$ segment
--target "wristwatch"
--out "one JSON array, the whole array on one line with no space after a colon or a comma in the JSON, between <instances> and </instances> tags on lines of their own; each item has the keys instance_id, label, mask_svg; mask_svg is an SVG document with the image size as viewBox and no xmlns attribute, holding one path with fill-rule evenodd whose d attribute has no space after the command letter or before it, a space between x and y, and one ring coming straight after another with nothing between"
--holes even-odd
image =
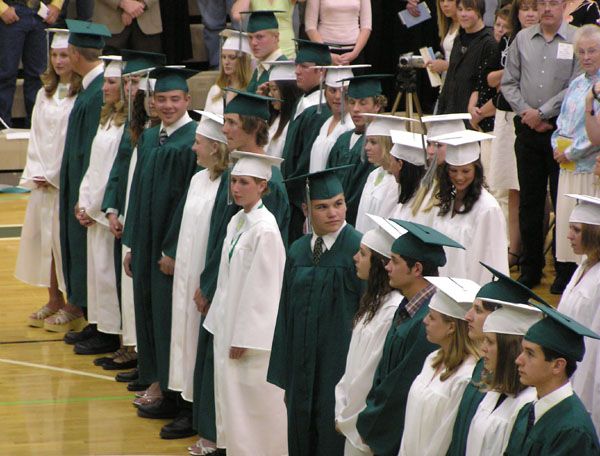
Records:
<instances>
[{"instance_id":1,"label":"wristwatch","mask_svg":"<svg viewBox=\"0 0 600 456\"><path fill-rule=\"evenodd\" d=\"M543 112L542 113L541 109L538 109L538 111L540 119L545 120L545 116Z\"/></svg>"}]
</instances>

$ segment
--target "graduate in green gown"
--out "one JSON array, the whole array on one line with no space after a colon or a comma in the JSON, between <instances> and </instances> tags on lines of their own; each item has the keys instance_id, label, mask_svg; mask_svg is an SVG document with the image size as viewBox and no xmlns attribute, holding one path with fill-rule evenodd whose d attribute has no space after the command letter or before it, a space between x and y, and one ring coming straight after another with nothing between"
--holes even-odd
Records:
<instances>
[{"instance_id":1,"label":"graduate in green gown","mask_svg":"<svg viewBox=\"0 0 600 456\"><path fill-rule=\"evenodd\" d=\"M296 83L298 87L304 94L298 100L293 109L283 149L282 156L285 160L282 166L282 173L285 180L306 174L309 170L310 156L312 146L319 133L321 127L330 116L331 112L325 102L324 94L320 87L325 74L325 70L313 68L317 66L326 66L331 64L331 56L327 45L303 40L295 40L297 44L296 67ZM292 208L289 235L290 243L302 236L304 232L305 217L302 208L304 197L302 191L292 184L287 187Z\"/></svg>"},{"instance_id":2,"label":"graduate in green gown","mask_svg":"<svg viewBox=\"0 0 600 456\"><path fill-rule=\"evenodd\" d=\"M443 246L462 248L459 244L433 229L420 224L404 221L392 220L407 231L392 244L392 258L386 267L392 288L398 289L404 296L396 312L384 344L382 357L376 370L371 390L367 396L366 407L358 416L357 429L363 440L375 454L383 456L396 456L399 450L404 429L405 407L410 388L414 380L421 371L425 358L438 347L427 340L422 319L430 312L428 305L436 288L423 277L428 276L437 276L439 267L444 266L446 259Z\"/></svg>"},{"instance_id":3,"label":"graduate in green gown","mask_svg":"<svg viewBox=\"0 0 600 456\"><path fill-rule=\"evenodd\" d=\"M584 337L600 339L600 335L547 305L532 303L545 314L545 318L532 326L525 335L522 344L523 350L516 360L522 384L535 387L538 399L525 405L519 412L513 427L505 455L510 456L522 455L539 456L596 455L600 454L600 444L590 416L582 402L572 388L569 379L577 367L577 362L582 360L585 352Z\"/></svg>"},{"instance_id":4,"label":"graduate in green gown","mask_svg":"<svg viewBox=\"0 0 600 456\"><path fill-rule=\"evenodd\" d=\"M105 44L104 38L112 36L105 25L79 21L67 20L69 31L69 55L74 72L82 76L82 88L77 97L70 115L68 124L60 177L60 235L62 260L68 303L65 321L55 321L55 330L64 331L75 329L71 325L87 306L87 279L86 230L75 217L74 212L78 200L80 183L89 165L91 146L99 124L103 101L102 86L104 82L102 62L98 59Z\"/></svg>"},{"instance_id":5,"label":"graduate in green gown","mask_svg":"<svg viewBox=\"0 0 600 456\"><path fill-rule=\"evenodd\" d=\"M247 92L256 93L260 86L268 82L271 64L268 62L288 60L279 47L279 25L275 13L279 13L284 11L270 10L256 10L254 11L246 11L240 13L248 15L248 23L246 29L253 57L256 61L257 65L246 88Z\"/></svg>"},{"instance_id":6,"label":"graduate in green gown","mask_svg":"<svg viewBox=\"0 0 600 456\"><path fill-rule=\"evenodd\" d=\"M361 234L345 221L345 207L343 190L334 170L326 170L296 178L294 183L305 189L309 196L306 206L314 233L303 236L290 246L267 380L285 390L288 415L288 443L290 456L343 455L345 438L335 430L335 387L344 373L345 363L353 326L353 318L357 310L364 284L356 275L352 257L360 247Z\"/></svg>"},{"instance_id":7,"label":"graduate in green gown","mask_svg":"<svg viewBox=\"0 0 600 456\"><path fill-rule=\"evenodd\" d=\"M196 171L196 156L191 148L195 140L196 123L187 114L190 97L186 79L196 73L190 70L162 67L153 71L150 75L157 78L154 101L161 124L144 131L138 143L139 156L132 182L126 223L124 228L123 243L131 247L131 251L124 260L133 273L133 280L138 356L139 382L148 384L158 381L162 392L162 399L153 404L138 407L138 415L145 417L175 417L178 411L174 394L167 391L168 383L171 322L172 277L174 269L175 247L167 234L178 228L179 219L174 219L173 215L184 202L191 177Z\"/></svg>"},{"instance_id":8,"label":"graduate in green gown","mask_svg":"<svg viewBox=\"0 0 600 456\"><path fill-rule=\"evenodd\" d=\"M346 191L348 211L346 220L354 226L363 188L369 174L375 167L366 159L363 152L367 119L359 114L364 113L376 114L383 112L387 104L387 100L382 91L380 80L389 76L374 74L351 77L344 80L349 82L347 91L348 95L348 111L351 115L356 129L344 133L338 138L329 155L327 166L331 167L354 164L353 170L342 177L342 183Z\"/></svg>"}]
</instances>

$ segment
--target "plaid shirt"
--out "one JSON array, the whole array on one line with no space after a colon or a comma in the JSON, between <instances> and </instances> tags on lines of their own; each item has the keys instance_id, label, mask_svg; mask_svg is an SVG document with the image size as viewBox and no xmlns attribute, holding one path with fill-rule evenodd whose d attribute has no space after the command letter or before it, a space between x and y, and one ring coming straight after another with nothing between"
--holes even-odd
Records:
<instances>
[{"instance_id":1,"label":"plaid shirt","mask_svg":"<svg viewBox=\"0 0 600 456\"><path fill-rule=\"evenodd\" d=\"M394 323L397 325L412 318L418 310L422 307L424 303L430 299L437 289L431 284L417 292L409 302L405 297L400 304Z\"/></svg>"}]
</instances>

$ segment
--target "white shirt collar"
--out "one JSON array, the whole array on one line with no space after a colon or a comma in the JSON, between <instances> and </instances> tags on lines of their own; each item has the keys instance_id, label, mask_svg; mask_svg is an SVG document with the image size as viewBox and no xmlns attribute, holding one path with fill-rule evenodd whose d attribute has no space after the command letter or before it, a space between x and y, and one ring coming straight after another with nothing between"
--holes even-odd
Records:
<instances>
[{"instance_id":1,"label":"white shirt collar","mask_svg":"<svg viewBox=\"0 0 600 456\"><path fill-rule=\"evenodd\" d=\"M319 96L320 90L317 89L313 92L307 95L300 97L294 117L295 119L306 109L319 103L320 95ZM324 91L321 99L324 105L326 103Z\"/></svg>"},{"instance_id":2,"label":"white shirt collar","mask_svg":"<svg viewBox=\"0 0 600 456\"><path fill-rule=\"evenodd\" d=\"M88 88L88 87L93 81L96 77L104 73L104 66L101 62L86 74L82 79L82 86L84 90Z\"/></svg>"},{"instance_id":3,"label":"white shirt collar","mask_svg":"<svg viewBox=\"0 0 600 456\"><path fill-rule=\"evenodd\" d=\"M347 223L345 220L342 225L336 232L323 235L322 238L324 243L323 252L331 249L333 245L336 241L340 233L346 225ZM316 240L319 236L314 233L313 232L311 240L311 250L314 250Z\"/></svg>"},{"instance_id":4,"label":"white shirt collar","mask_svg":"<svg viewBox=\"0 0 600 456\"><path fill-rule=\"evenodd\" d=\"M553 407L573 394L573 390L569 381L566 384L557 389L538 400L534 404L535 419L535 423L547 412Z\"/></svg>"},{"instance_id":5,"label":"white shirt collar","mask_svg":"<svg viewBox=\"0 0 600 456\"><path fill-rule=\"evenodd\" d=\"M176 131L191 121L192 121L191 117L188 115L187 110L182 117L174 123L168 126L164 126L164 125L161 121L160 129L159 131L163 129L165 130L168 136L170 136Z\"/></svg>"},{"instance_id":6,"label":"white shirt collar","mask_svg":"<svg viewBox=\"0 0 600 456\"><path fill-rule=\"evenodd\" d=\"M269 71L271 65L263 63L263 62L270 61L274 61L281 57L283 54L279 47L276 50L263 59L262 60L258 60L257 69L257 73L261 75L264 70Z\"/></svg>"}]
</instances>

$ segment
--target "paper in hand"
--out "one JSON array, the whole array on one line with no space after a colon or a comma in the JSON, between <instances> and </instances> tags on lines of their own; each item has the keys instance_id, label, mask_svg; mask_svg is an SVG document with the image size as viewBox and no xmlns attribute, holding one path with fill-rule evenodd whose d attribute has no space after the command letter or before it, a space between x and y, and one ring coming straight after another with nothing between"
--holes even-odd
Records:
<instances>
[{"instance_id":1,"label":"paper in hand","mask_svg":"<svg viewBox=\"0 0 600 456\"><path fill-rule=\"evenodd\" d=\"M431 19L431 13L428 6L425 2L420 2L417 6L420 12L420 16L416 17L410 14L408 10L403 10L398 13L400 20L408 29L416 25Z\"/></svg>"}]
</instances>

